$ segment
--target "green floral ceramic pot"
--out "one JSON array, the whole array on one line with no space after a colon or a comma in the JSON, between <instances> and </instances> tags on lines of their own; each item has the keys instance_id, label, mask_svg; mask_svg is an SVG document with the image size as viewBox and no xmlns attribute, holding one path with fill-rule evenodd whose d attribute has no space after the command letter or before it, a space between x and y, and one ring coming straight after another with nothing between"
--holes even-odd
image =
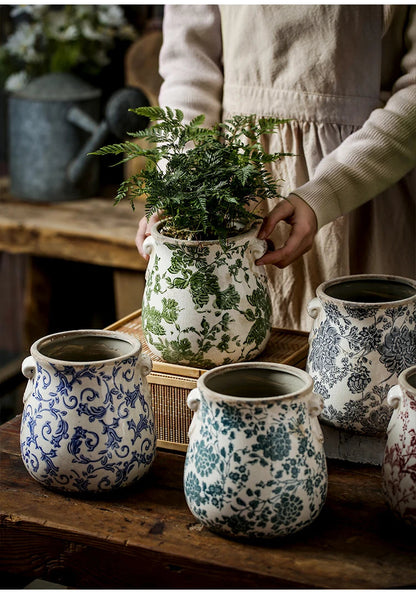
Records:
<instances>
[{"instance_id":1,"label":"green floral ceramic pot","mask_svg":"<svg viewBox=\"0 0 416 614\"><path fill-rule=\"evenodd\" d=\"M252 362L218 367L206 372L199 378L197 386L188 396L188 405L195 413L190 427L184 474L184 490L188 506L195 517L212 530L237 537L260 538L273 538L295 533L312 523L318 516L326 499L328 476L321 429L317 417L322 409L322 399L312 392L313 382L309 375L297 368L273 363Z\"/></svg>"},{"instance_id":2,"label":"green floral ceramic pot","mask_svg":"<svg viewBox=\"0 0 416 614\"><path fill-rule=\"evenodd\" d=\"M266 242L257 238L258 226L227 240L224 247L217 241L197 241L179 240L164 236L159 231L162 221L152 227L152 234L144 241L144 249L150 257L146 273L146 285L142 307L142 324L147 344L154 354L167 362L205 368L252 359L262 352L266 345L271 331L271 304L266 274L263 266L256 266L255 261L266 252Z\"/></svg>"}]
</instances>

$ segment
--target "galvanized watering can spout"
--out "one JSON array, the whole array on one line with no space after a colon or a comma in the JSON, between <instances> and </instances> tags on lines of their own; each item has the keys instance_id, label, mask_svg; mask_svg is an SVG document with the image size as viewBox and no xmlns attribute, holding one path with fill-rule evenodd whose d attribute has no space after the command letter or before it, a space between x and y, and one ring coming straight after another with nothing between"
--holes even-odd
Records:
<instances>
[{"instance_id":1,"label":"galvanized watering can spout","mask_svg":"<svg viewBox=\"0 0 416 614\"><path fill-rule=\"evenodd\" d=\"M78 106L71 107L66 118L75 125L91 134L82 149L69 165L67 173L69 180L76 185L82 179L94 160L87 155L103 145L110 135L114 134L118 139L126 139L129 133L142 130L148 125L149 119L129 112L129 108L136 108L142 106L149 106L149 101L140 89L129 87L116 91L110 98L106 105L105 118L99 123L94 120Z\"/></svg>"},{"instance_id":2,"label":"galvanized watering can spout","mask_svg":"<svg viewBox=\"0 0 416 614\"><path fill-rule=\"evenodd\" d=\"M149 105L147 99L139 89L127 88L117 91L106 104L105 118L100 122L100 107L101 91L70 73L49 73L31 81L26 88L11 95L9 99L9 168L11 193L18 198L34 201L65 201L86 198L96 195L99 183L99 162L96 157L86 155L102 145L111 133L124 140L126 133L144 128L149 120L128 112L129 108Z\"/></svg>"}]
</instances>

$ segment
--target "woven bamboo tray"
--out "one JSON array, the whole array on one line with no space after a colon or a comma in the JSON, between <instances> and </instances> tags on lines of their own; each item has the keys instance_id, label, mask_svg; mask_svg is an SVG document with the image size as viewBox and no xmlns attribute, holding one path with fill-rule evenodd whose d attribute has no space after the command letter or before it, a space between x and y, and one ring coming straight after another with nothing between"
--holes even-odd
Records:
<instances>
[{"instance_id":1,"label":"woven bamboo tray","mask_svg":"<svg viewBox=\"0 0 416 614\"><path fill-rule=\"evenodd\" d=\"M193 415L186 402L189 392L197 386L197 380L206 370L168 363L163 361L152 353L145 341L141 324L141 309L110 325L106 329L128 333L138 338L142 343L143 351L151 357L153 362L153 369L147 378L150 385L153 407L155 415L158 443L159 448L169 449L186 452L188 441L187 433ZM256 357L257 361L271 362L291 365L300 368L305 368L308 349L308 333L274 328L267 346L261 355Z\"/></svg>"}]
</instances>

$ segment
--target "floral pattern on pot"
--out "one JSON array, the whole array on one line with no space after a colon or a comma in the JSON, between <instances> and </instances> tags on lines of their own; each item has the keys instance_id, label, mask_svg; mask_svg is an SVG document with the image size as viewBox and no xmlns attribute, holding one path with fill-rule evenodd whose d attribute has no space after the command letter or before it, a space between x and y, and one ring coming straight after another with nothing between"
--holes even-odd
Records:
<instances>
[{"instance_id":1,"label":"floral pattern on pot","mask_svg":"<svg viewBox=\"0 0 416 614\"><path fill-rule=\"evenodd\" d=\"M392 276L359 275L332 280L319 286L316 298L309 303L308 312L315 320L310 336L310 345L306 368L314 380L314 390L324 398L324 409L320 418L325 422L343 430L369 435L379 436L385 433L392 411L387 402L387 395L391 385L395 384L400 372L416 362L416 281ZM327 293L334 288L350 285L353 292L355 281L365 288L380 283L385 288L391 287L387 296L392 297L397 290L397 299L380 302L362 302L338 298Z\"/></svg>"},{"instance_id":2,"label":"floral pattern on pot","mask_svg":"<svg viewBox=\"0 0 416 614\"><path fill-rule=\"evenodd\" d=\"M141 343L129 335L99 331L70 331L42 338L32 346L32 355L23 361L22 370L29 379L25 393L20 438L22 459L30 475L44 485L56 489L81 493L111 490L128 485L142 477L149 469L154 459L156 447L156 436L154 418L146 376L152 367L150 358L141 354ZM125 348L131 348L125 355L100 361L80 362L50 358L38 349L56 341L64 345L76 338L98 336L106 342L113 340L125 342Z\"/></svg>"},{"instance_id":3,"label":"floral pattern on pot","mask_svg":"<svg viewBox=\"0 0 416 614\"><path fill-rule=\"evenodd\" d=\"M266 248L266 243L256 238L258 227L227 240L223 246L217 241L198 242L172 239L159 233L160 222L152 228L152 236L145 240L144 249L151 255L146 274L146 284L142 308L142 324L147 344L155 355L170 363L181 364L208 369L217 365L238 362L253 358L264 350L271 332L271 305L267 279L264 267L255 265L255 261L263 254Z\"/></svg>"},{"instance_id":4,"label":"floral pattern on pot","mask_svg":"<svg viewBox=\"0 0 416 614\"><path fill-rule=\"evenodd\" d=\"M316 415L320 412L322 400L312 393L312 381L303 387L302 393L267 399L234 399L211 391L200 381L197 388L190 393L187 404L193 409L197 409L190 427L184 475L184 487L187 503L194 516L209 529L236 537L261 538L274 538L294 533L307 526L317 518L325 502L327 490L327 471L322 434ZM271 371L289 373L296 368L253 362L250 368L266 364ZM213 368L209 373L238 366Z\"/></svg>"},{"instance_id":5,"label":"floral pattern on pot","mask_svg":"<svg viewBox=\"0 0 416 614\"><path fill-rule=\"evenodd\" d=\"M382 476L383 490L388 504L397 517L403 520L412 527L416 528L416 366L412 366L399 375L399 383L392 387L388 395L388 402L394 408L388 428L387 439L382 468Z\"/></svg>"}]
</instances>

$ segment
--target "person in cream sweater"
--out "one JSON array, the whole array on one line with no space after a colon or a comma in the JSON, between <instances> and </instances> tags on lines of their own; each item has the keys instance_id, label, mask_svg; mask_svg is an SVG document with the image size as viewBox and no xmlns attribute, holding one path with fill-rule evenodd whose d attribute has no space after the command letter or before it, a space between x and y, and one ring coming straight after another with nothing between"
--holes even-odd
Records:
<instances>
[{"instance_id":1,"label":"person in cream sweater","mask_svg":"<svg viewBox=\"0 0 416 614\"><path fill-rule=\"evenodd\" d=\"M270 249L257 263L266 264L271 290L275 326L308 331L313 323L307 312L307 305L321 282L339 276L362 273L380 273L416 278L416 6L348 5L166 5L159 68L163 81L159 98L159 105L182 109L187 121L203 112L207 126L234 114L252 114L290 119L267 141L268 150L293 153L275 164L271 172L281 181L283 199L263 203L264 220L259 236L270 240ZM136 241L139 252L154 220L140 220Z\"/></svg>"}]
</instances>

